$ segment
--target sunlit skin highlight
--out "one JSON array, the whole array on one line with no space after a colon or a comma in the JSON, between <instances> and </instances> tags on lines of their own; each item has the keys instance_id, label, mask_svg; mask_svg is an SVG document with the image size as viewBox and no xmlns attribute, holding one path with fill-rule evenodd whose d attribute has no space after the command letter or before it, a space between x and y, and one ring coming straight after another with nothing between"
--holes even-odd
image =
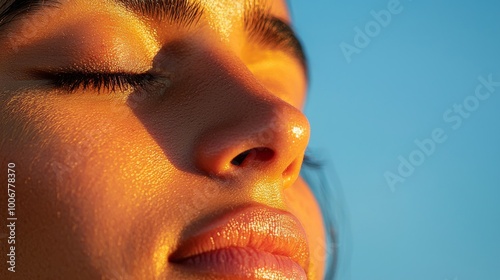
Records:
<instances>
[{"instance_id":1,"label":"sunlit skin highlight","mask_svg":"<svg viewBox=\"0 0 500 280\"><path fill-rule=\"evenodd\" d=\"M143 16L112 1L65 0L56 8L47 8L14 22L0 30L0 38L18 38L0 41L0 60L0 167L15 161L17 175L16 192L20 226L17 233L20 266L15 276L21 279L166 279L202 279L197 273L183 269L168 260L194 222L208 220L246 205L259 205L292 213L303 227L309 244L310 260L305 270L309 279L322 279L325 262L325 236L320 210L308 186L298 175L309 137L309 123L301 111L306 98L307 76L301 61L286 50L267 46L250 40L243 24L245 2L241 0L199 0L204 15L190 26L180 26ZM161 82L138 89L130 88L114 92L81 87L71 92L54 88L39 72L69 69L87 71L141 73L149 71ZM254 1L285 22L290 22L285 1ZM233 159L244 151L257 149L240 164L235 164ZM280 274L264 267L254 271L256 277ZM220 275L205 275L206 279L233 279ZM10 279L9 271L1 270L0 279ZM262 148L272 151L271 156L264 154ZM0 181L5 182L7 177L3 171Z\"/></svg>"}]
</instances>

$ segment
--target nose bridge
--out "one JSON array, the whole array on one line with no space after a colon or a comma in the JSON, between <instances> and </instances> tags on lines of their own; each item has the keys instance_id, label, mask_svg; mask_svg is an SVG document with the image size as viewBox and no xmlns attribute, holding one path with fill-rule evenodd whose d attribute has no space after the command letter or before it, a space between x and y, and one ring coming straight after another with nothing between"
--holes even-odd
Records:
<instances>
[{"instance_id":1,"label":"nose bridge","mask_svg":"<svg viewBox=\"0 0 500 280\"><path fill-rule=\"evenodd\" d=\"M274 95L265 88L245 66L239 58L227 53L212 52L201 58L199 70L203 81L199 81L200 89L210 105L210 113L204 114L207 118L204 127L200 130L193 150L195 162L197 168L212 175L224 176L252 172L257 172L269 178L278 178L283 179L284 184L291 182L298 176L304 152L309 139L309 124L302 112Z\"/></svg>"}]
</instances>

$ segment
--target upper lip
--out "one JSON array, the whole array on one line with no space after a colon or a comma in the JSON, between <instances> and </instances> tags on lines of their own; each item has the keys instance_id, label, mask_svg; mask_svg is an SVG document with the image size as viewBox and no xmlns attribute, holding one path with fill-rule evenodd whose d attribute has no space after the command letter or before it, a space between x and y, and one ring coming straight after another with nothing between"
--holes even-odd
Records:
<instances>
[{"instance_id":1,"label":"upper lip","mask_svg":"<svg viewBox=\"0 0 500 280\"><path fill-rule=\"evenodd\" d=\"M253 205L239 208L224 214L209 221L195 230L195 233L186 237L181 240L180 245L169 257L169 261L178 263L196 256L206 253L232 247L246 247L280 256L288 257L299 264L306 272L309 264L309 248L305 231L296 217L285 211L280 210L260 205Z\"/></svg>"}]
</instances>

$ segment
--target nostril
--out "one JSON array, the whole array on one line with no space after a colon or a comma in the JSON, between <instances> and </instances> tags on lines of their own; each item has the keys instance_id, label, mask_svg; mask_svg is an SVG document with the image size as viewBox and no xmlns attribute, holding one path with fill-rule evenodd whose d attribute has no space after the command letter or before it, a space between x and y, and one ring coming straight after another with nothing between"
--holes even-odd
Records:
<instances>
[{"instance_id":1,"label":"nostril","mask_svg":"<svg viewBox=\"0 0 500 280\"><path fill-rule=\"evenodd\" d=\"M236 166L241 166L244 162L253 161L267 161L271 159L274 155L274 151L268 148L254 148L252 149L251 149L241 153L232 160L231 163L232 164Z\"/></svg>"},{"instance_id":2,"label":"nostril","mask_svg":"<svg viewBox=\"0 0 500 280\"><path fill-rule=\"evenodd\" d=\"M249 154L250 154L251 150L248 150L244 152L235 157L231 162L231 164L238 166L240 166L244 161Z\"/></svg>"}]
</instances>

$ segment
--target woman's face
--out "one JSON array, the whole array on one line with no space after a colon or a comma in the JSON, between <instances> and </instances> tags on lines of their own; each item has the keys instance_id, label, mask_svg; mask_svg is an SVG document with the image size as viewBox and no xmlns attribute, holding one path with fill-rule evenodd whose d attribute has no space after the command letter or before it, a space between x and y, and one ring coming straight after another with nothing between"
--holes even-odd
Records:
<instances>
[{"instance_id":1,"label":"woman's face","mask_svg":"<svg viewBox=\"0 0 500 280\"><path fill-rule=\"evenodd\" d=\"M306 183L298 177L309 136L309 123L301 112L306 93L306 77L300 48L288 26L290 20L285 1L201 0L185 1L71 0L33 9L0 28L0 62L0 158L3 171L10 161L16 164L16 276L27 279L199 279L307 279L321 279L324 267L324 231L318 206ZM7 181L7 175L2 171L1 181ZM4 268L1 274L11 276Z\"/></svg>"}]
</instances>

